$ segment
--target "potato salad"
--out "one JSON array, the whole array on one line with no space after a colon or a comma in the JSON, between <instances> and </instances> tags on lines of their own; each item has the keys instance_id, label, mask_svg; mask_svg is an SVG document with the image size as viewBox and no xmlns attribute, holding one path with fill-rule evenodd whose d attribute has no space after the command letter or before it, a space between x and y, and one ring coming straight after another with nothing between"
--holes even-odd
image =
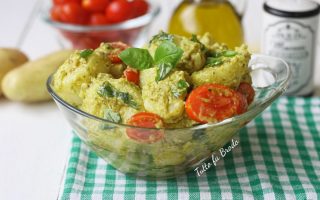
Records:
<instances>
[{"instance_id":1,"label":"potato salad","mask_svg":"<svg viewBox=\"0 0 320 200\"><path fill-rule=\"evenodd\" d=\"M169 34L163 31L156 35L142 48L131 47L121 42L103 43L96 49L76 50L60 67L54 75L52 85L56 93L65 101L71 105L87 113L114 123L147 128L185 128L207 123L216 123L225 119L244 113L254 98L254 91L251 85L251 78L248 63L251 56L245 44L230 50L226 45L217 43L207 34L200 36L194 35L190 38ZM138 142L151 143L159 141L163 136L161 131L138 132L133 129L127 129L127 137Z\"/></svg>"}]
</instances>

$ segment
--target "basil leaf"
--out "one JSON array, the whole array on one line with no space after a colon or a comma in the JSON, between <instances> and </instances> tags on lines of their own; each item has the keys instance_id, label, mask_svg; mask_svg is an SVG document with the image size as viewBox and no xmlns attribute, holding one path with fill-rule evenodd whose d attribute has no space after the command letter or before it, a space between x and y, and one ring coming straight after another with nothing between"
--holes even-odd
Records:
<instances>
[{"instance_id":1,"label":"basil leaf","mask_svg":"<svg viewBox=\"0 0 320 200\"><path fill-rule=\"evenodd\" d=\"M103 86L99 87L97 93L102 97L112 97L120 99L124 103L135 109L137 109L139 108L138 104L134 101L133 97L128 93L119 91L114 88L110 83L105 83Z\"/></svg>"},{"instance_id":2,"label":"basil leaf","mask_svg":"<svg viewBox=\"0 0 320 200\"><path fill-rule=\"evenodd\" d=\"M170 72L173 68L173 65L169 63L160 63L158 66L157 74L156 79L157 82L163 80Z\"/></svg>"},{"instance_id":3,"label":"basil leaf","mask_svg":"<svg viewBox=\"0 0 320 200\"><path fill-rule=\"evenodd\" d=\"M217 58L213 57L208 57L206 62L206 66L207 65L211 66L209 67L221 65L223 62L222 58L220 57Z\"/></svg>"},{"instance_id":4,"label":"basil leaf","mask_svg":"<svg viewBox=\"0 0 320 200\"><path fill-rule=\"evenodd\" d=\"M180 59L181 59L183 52L183 50L175 45L174 43L168 41L164 41L164 42L160 44L158 48L156 49L154 59L156 64L158 68L157 72L156 81L160 81L164 79L171 71L177 64Z\"/></svg>"},{"instance_id":5,"label":"basil leaf","mask_svg":"<svg viewBox=\"0 0 320 200\"><path fill-rule=\"evenodd\" d=\"M173 35L166 33L162 31L160 33L152 37L152 38L149 42L149 47L150 45L150 44L156 41L168 41L173 42Z\"/></svg>"},{"instance_id":6,"label":"basil leaf","mask_svg":"<svg viewBox=\"0 0 320 200\"><path fill-rule=\"evenodd\" d=\"M79 54L81 58L87 59L93 52L93 50L91 49L87 49L80 51L80 54Z\"/></svg>"},{"instance_id":7,"label":"basil leaf","mask_svg":"<svg viewBox=\"0 0 320 200\"><path fill-rule=\"evenodd\" d=\"M122 120L120 114L110 109L106 109L104 113L104 119L109 120L109 121L117 123L121 123Z\"/></svg>"},{"instance_id":8,"label":"basil leaf","mask_svg":"<svg viewBox=\"0 0 320 200\"><path fill-rule=\"evenodd\" d=\"M183 53L183 50L175 45L173 42L165 41L164 40L158 47L155 52L154 60L156 64L165 63L169 63L173 65L174 68L175 66L181 58Z\"/></svg>"},{"instance_id":9,"label":"basil leaf","mask_svg":"<svg viewBox=\"0 0 320 200\"><path fill-rule=\"evenodd\" d=\"M237 56L237 52L235 52L237 51L227 50L222 53L224 57L234 57L236 54Z\"/></svg>"},{"instance_id":10,"label":"basil leaf","mask_svg":"<svg viewBox=\"0 0 320 200\"><path fill-rule=\"evenodd\" d=\"M126 64L133 68L140 70L148 69L149 68L153 67L153 59L149 52L145 49L135 48L127 48L119 54L119 58Z\"/></svg>"}]
</instances>

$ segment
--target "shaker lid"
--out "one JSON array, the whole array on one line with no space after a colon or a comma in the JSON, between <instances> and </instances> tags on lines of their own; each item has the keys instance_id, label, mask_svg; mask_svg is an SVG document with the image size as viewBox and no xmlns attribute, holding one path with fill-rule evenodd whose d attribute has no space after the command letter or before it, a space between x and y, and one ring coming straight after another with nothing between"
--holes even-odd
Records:
<instances>
[{"instance_id":1,"label":"shaker lid","mask_svg":"<svg viewBox=\"0 0 320 200\"><path fill-rule=\"evenodd\" d=\"M294 18L309 17L319 14L320 10L320 5L317 3L311 0L267 0L264 4L264 10L272 14L284 17L290 17Z\"/></svg>"}]
</instances>

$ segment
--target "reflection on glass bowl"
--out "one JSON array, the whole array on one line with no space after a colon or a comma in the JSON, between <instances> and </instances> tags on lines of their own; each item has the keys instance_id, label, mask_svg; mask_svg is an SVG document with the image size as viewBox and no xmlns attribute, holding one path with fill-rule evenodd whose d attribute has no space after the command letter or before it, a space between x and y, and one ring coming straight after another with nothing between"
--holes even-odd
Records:
<instances>
[{"instance_id":1,"label":"reflection on glass bowl","mask_svg":"<svg viewBox=\"0 0 320 200\"><path fill-rule=\"evenodd\" d=\"M47 86L50 93L63 114L73 128L75 132L87 146L99 156L120 171L128 174L142 177L163 178L168 178L177 176L194 169L233 138L239 130L263 111L286 90L291 73L290 67L282 60L277 58L261 55L253 55L249 64L253 78L253 83L256 93L255 99L248 109L245 113L214 124L204 124L189 128L171 129L162 129L164 136L162 140L151 144L138 142L127 137L126 132L127 129L135 129L135 131L155 131L154 129L140 128L111 122L94 116L84 112L68 104L55 93L51 86L52 75L48 80Z\"/></svg>"},{"instance_id":2,"label":"reflection on glass bowl","mask_svg":"<svg viewBox=\"0 0 320 200\"><path fill-rule=\"evenodd\" d=\"M149 8L148 12L144 15L119 23L111 25L89 26L91 25L78 25L70 24L54 21L50 18L50 5L46 5L42 10L41 14L44 21L57 30L59 34L58 36L59 42L63 48L86 49L90 48L94 49L99 46L101 42L108 42L121 41L130 45L136 46L142 44L146 38L147 33L150 26L153 20L157 17L160 12L160 6L153 2L149 2Z\"/></svg>"}]
</instances>

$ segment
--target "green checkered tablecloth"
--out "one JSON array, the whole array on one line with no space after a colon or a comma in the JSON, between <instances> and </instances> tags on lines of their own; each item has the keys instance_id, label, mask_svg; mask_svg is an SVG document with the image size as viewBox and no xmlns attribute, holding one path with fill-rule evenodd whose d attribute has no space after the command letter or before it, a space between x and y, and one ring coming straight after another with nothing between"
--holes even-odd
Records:
<instances>
[{"instance_id":1,"label":"green checkered tablecloth","mask_svg":"<svg viewBox=\"0 0 320 200\"><path fill-rule=\"evenodd\" d=\"M125 199L171 199L294 199L320 199L320 98L303 99L299 98L288 98L282 97L261 115L241 130L238 138L239 144L228 154L217 162L217 166L213 166L199 177L194 171L175 179L154 181L148 181L127 176L116 170L90 151L86 147L77 137L73 138L71 152L59 198L64 199L114 199L118 200Z\"/></svg>"}]
</instances>

